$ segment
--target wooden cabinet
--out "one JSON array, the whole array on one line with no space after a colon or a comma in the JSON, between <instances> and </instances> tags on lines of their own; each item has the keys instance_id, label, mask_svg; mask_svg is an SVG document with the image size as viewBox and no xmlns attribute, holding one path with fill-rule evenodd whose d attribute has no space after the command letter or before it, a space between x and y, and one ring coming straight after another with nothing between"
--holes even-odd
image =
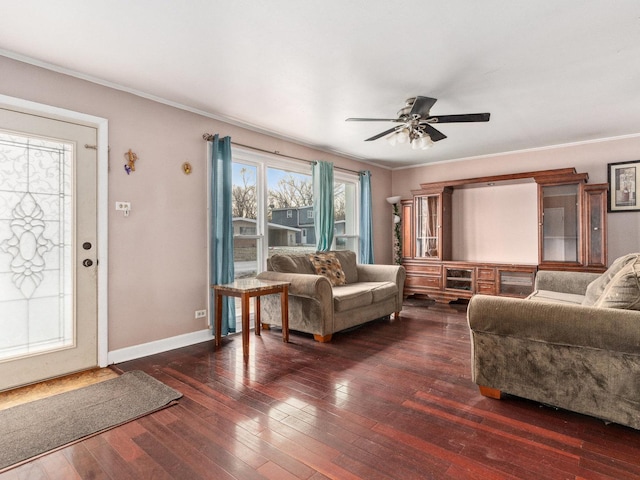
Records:
<instances>
[{"instance_id":1,"label":"wooden cabinet","mask_svg":"<svg viewBox=\"0 0 640 480\"><path fill-rule=\"evenodd\" d=\"M407 273L405 284L405 295L426 295L439 301L447 301L459 299L467 299L477 293L481 294L523 297L533 292L536 269L536 265L515 265L449 261L426 264L409 260L404 263Z\"/></svg>"},{"instance_id":2,"label":"wooden cabinet","mask_svg":"<svg viewBox=\"0 0 640 480\"><path fill-rule=\"evenodd\" d=\"M475 293L523 297L533 292L536 270L541 269L574 270L601 272L607 268L607 229L606 222L607 184L587 185L588 176L584 173L578 173L572 168L559 169L423 184L419 190L412 191L412 198L402 200L402 246L403 264L407 271L405 295L427 295L437 300L451 300L459 298L469 298ZM538 185L538 264L511 264L484 262L458 261L452 257L452 194L455 188L469 187L478 184L494 185L499 182L509 183L534 180Z\"/></svg>"},{"instance_id":3,"label":"wooden cabinet","mask_svg":"<svg viewBox=\"0 0 640 480\"><path fill-rule=\"evenodd\" d=\"M607 265L606 232L606 220L607 184L599 184L587 185L587 174L564 175L559 178L549 177L538 181L539 195L539 267L543 269L593 271L597 272L604 271Z\"/></svg>"},{"instance_id":4,"label":"wooden cabinet","mask_svg":"<svg viewBox=\"0 0 640 480\"><path fill-rule=\"evenodd\" d=\"M481 266L477 268L476 285L475 293L490 295L496 295L497 291L496 282L496 268L486 267Z\"/></svg>"},{"instance_id":5,"label":"wooden cabinet","mask_svg":"<svg viewBox=\"0 0 640 480\"><path fill-rule=\"evenodd\" d=\"M405 282L405 294L420 294L427 295L435 291L440 291L442 288L442 265L439 263L432 263L426 264L422 262L410 259L403 261L407 274Z\"/></svg>"}]
</instances>

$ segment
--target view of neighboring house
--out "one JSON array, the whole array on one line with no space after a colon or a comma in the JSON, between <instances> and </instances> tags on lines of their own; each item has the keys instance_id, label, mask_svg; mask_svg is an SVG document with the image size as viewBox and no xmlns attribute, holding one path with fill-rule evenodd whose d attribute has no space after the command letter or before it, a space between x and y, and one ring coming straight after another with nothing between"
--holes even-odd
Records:
<instances>
[{"instance_id":1,"label":"view of neighboring house","mask_svg":"<svg viewBox=\"0 0 640 480\"><path fill-rule=\"evenodd\" d=\"M300 229L281 224L268 222L268 237L269 245L276 246L293 246L299 244L298 239L300 235ZM233 226L233 233L234 237L241 235L256 235L256 220L239 217L232 218ZM235 247L250 246L255 245L255 240L251 239L239 239L235 240Z\"/></svg>"},{"instance_id":2,"label":"view of neighboring house","mask_svg":"<svg viewBox=\"0 0 640 480\"><path fill-rule=\"evenodd\" d=\"M269 255L280 250L290 250L294 248L301 251L315 251L316 239L312 206L271 209L272 221L268 223L268 237ZM232 218L233 226L234 246L235 278L242 278L256 275L258 271L257 261L258 257L256 238L251 236L257 235L256 219L238 217ZM334 235L345 234L345 220L339 220L335 222ZM336 238L336 249L344 248L344 239Z\"/></svg>"},{"instance_id":3,"label":"view of neighboring house","mask_svg":"<svg viewBox=\"0 0 640 480\"><path fill-rule=\"evenodd\" d=\"M276 208L271 210L271 217L272 223L290 227L294 227L298 229L298 233L296 233L296 244L301 245L315 245L316 241L314 222L314 214L312 205L311 206L297 207Z\"/></svg>"},{"instance_id":4,"label":"view of neighboring house","mask_svg":"<svg viewBox=\"0 0 640 480\"><path fill-rule=\"evenodd\" d=\"M272 223L289 227L294 227L298 232L295 239L297 245L316 245L316 239L314 221L314 214L312 206L297 207L277 208L271 210L271 217ZM334 235L345 234L345 220L335 221L334 231ZM282 245L271 242L271 235L269 246Z\"/></svg>"}]
</instances>

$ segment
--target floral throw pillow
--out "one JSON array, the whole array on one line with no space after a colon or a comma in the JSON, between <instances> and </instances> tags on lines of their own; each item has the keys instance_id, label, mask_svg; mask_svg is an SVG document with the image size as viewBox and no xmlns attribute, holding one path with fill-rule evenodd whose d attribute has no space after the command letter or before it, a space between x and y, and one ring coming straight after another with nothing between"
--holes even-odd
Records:
<instances>
[{"instance_id":1,"label":"floral throw pillow","mask_svg":"<svg viewBox=\"0 0 640 480\"><path fill-rule=\"evenodd\" d=\"M336 257L334 253L317 253L309 255L309 258L317 274L327 277L333 286L345 285L346 283L345 275L340 262Z\"/></svg>"}]
</instances>

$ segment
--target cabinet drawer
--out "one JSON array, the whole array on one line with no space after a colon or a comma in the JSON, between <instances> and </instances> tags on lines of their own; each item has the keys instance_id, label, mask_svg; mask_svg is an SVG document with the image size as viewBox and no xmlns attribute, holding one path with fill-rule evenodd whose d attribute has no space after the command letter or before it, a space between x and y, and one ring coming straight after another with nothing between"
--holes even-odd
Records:
<instances>
[{"instance_id":1,"label":"cabinet drawer","mask_svg":"<svg viewBox=\"0 0 640 480\"><path fill-rule=\"evenodd\" d=\"M412 287L420 287L437 288L437 289L441 288L441 277L421 276L415 276L407 276L405 282L406 285Z\"/></svg>"},{"instance_id":2,"label":"cabinet drawer","mask_svg":"<svg viewBox=\"0 0 640 480\"><path fill-rule=\"evenodd\" d=\"M495 283L486 283L478 282L476 285L476 289L477 293L482 294L491 295L495 295L496 293L496 287Z\"/></svg>"},{"instance_id":3,"label":"cabinet drawer","mask_svg":"<svg viewBox=\"0 0 640 480\"><path fill-rule=\"evenodd\" d=\"M424 275L432 275L437 276L441 275L442 269L442 265L435 265L415 264L405 263L404 266L408 274L413 273Z\"/></svg>"},{"instance_id":4,"label":"cabinet drawer","mask_svg":"<svg viewBox=\"0 0 640 480\"><path fill-rule=\"evenodd\" d=\"M495 276L496 272L494 268L478 268L477 271L477 278L478 280L482 280L495 281Z\"/></svg>"}]
</instances>

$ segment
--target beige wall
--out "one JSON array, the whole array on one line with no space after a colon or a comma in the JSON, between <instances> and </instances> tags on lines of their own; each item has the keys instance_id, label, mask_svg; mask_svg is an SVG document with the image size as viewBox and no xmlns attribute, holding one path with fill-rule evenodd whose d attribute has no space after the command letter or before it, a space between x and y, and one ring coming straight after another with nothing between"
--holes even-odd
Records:
<instances>
[{"instance_id":1,"label":"beige wall","mask_svg":"<svg viewBox=\"0 0 640 480\"><path fill-rule=\"evenodd\" d=\"M580 145L541 149L533 151L496 155L487 157L393 171L392 194L410 198L412 189L418 189L421 183L531 171L569 167L575 167L578 172L587 172L589 176L589 183L607 183L607 164L640 159L640 136L621 139L596 142ZM619 256L627 253L640 251L640 212L608 213L608 226L609 263ZM529 243L534 227L527 230L529 234L522 237L523 243ZM511 228L510 222L503 222L506 230Z\"/></svg>"},{"instance_id":2,"label":"beige wall","mask_svg":"<svg viewBox=\"0 0 640 480\"><path fill-rule=\"evenodd\" d=\"M607 182L606 163L639 159L640 137L447 163L392 172L260 134L120 91L9 59L0 56L0 93L109 119L110 156L109 191L109 351L202 330L206 323L193 318L195 310L205 308L207 295L206 275L205 188L205 160L206 145L200 136L205 132L229 135L237 142L298 157L333 161L338 166L358 170L366 168L372 170L375 254L378 263L391 263L391 209L384 199L392 194L406 197L423 182L565 167L588 172L592 183ZM635 212L609 214L609 260L631 251L640 251L640 214ZM130 148L139 155L135 173L127 176L124 170L124 153ZM132 212L128 218L110 208L116 200L132 202ZM182 175L181 164L190 161L195 171L191 176Z\"/></svg>"},{"instance_id":3,"label":"beige wall","mask_svg":"<svg viewBox=\"0 0 640 480\"><path fill-rule=\"evenodd\" d=\"M465 261L534 264L538 263L537 232L537 187L535 183L531 183L455 189L452 196L452 258ZM503 225L510 225L507 230Z\"/></svg>"},{"instance_id":4,"label":"beige wall","mask_svg":"<svg viewBox=\"0 0 640 480\"><path fill-rule=\"evenodd\" d=\"M206 267L206 180L205 175L206 145L201 136L205 132L231 136L233 141L296 157L333 161L335 165L355 170L368 169L372 171L375 253L377 263L391 263L391 210L385 199L391 193L391 177L389 171L273 138L120 91L9 59L0 56L0 93L108 119L110 155L109 192L109 352L204 329L207 323L202 319L194 320L194 311L206 308L207 294ZM139 157L134 174L126 175L124 153L131 148ZM131 201L133 210L128 218L111 208L115 201ZM193 173L186 177L180 167L186 160L193 165Z\"/></svg>"}]
</instances>

